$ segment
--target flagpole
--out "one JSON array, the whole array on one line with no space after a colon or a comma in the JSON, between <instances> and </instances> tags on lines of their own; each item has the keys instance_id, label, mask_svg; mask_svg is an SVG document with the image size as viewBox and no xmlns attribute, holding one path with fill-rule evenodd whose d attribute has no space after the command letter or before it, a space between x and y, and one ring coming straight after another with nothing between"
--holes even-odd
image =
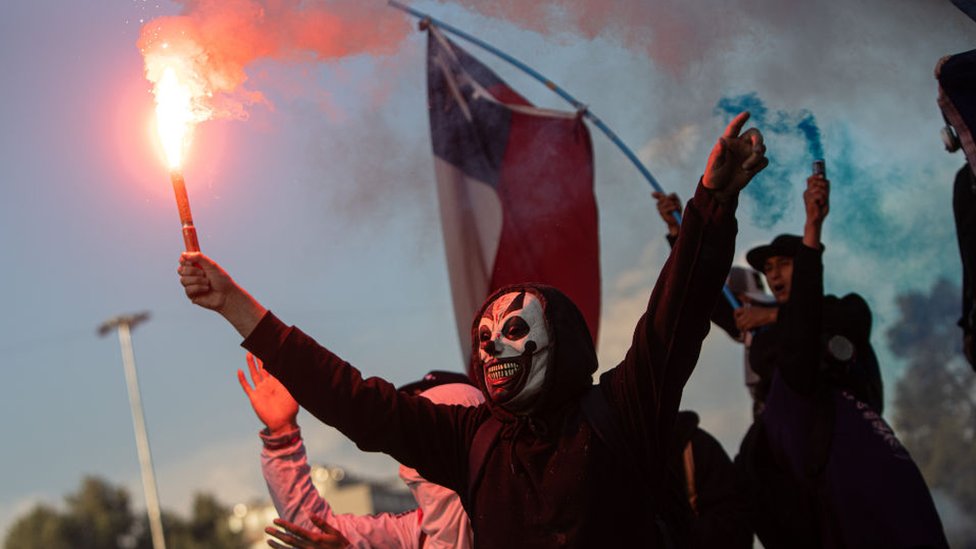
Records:
<instances>
[{"instance_id":1,"label":"flagpole","mask_svg":"<svg viewBox=\"0 0 976 549\"><path fill-rule=\"evenodd\" d=\"M631 161L654 189L658 192L664 193L663 189L656 179L632 151L602 120L589 110L588 106L575 98L558 85L521 61L485 42L465 32L395 0L388 0L389 5L428 22L493 54L518 68L544 85L568 102L585 117L600 129ZM681 214L675 214L680 219Z\"/></svg>"},{"instance_id":2,"label":"flagpole","mask_svg":"<svg viewBox=\"0 0 976 549\"><path fill-rule=\"evenodd\" d=\"M623 153L632 163L649 183L656 192L666 193L656 179L630 148L620 139L618 135L590 110L588 106L578 100L558 85L521 61L493 46L457 28L402 3L396 0L388 0L388 5L436 26L495 55L514 66L538 81L564 99L605 134ZM738 308L742 305L725 284L722 293L733 308ZM682 220L680 212L676 211L672 213L680 225Z\"/></svg>"}]
</instances>

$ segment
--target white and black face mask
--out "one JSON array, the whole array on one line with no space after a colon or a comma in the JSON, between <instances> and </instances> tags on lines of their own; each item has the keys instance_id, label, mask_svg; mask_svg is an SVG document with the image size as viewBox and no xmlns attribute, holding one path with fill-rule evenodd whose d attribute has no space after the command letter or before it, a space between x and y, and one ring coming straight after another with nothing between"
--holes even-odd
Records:
<instances>
[{"instance_id":1,"label":"white and black face mask","mask_svg":"<svg viewBox=\"0 0 976 549\"><path fill-rule=\"evenodd\" d=\"M542 303L538 297L530 292L518 291L503 294L490 304L479 321L479 356L488 394L492 401L504 405L512 411L523 411L529 408L542 388L549 362L550 338Z\"/></svg>"}]
</instances>

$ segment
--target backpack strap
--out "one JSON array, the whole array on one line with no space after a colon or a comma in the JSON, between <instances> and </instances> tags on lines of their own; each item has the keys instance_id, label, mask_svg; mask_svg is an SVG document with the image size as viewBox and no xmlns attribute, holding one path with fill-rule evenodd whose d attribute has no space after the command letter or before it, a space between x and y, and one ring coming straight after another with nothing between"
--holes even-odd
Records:
<instances>
[{"instance_id":1,"label":"backpack strap","mask_svg":"<svg viewBox=\"0 0 976 549\"><path fill-rule=\"evenodd\" d=\"M477 429L469 451L468 470L468 505L465 506L470 513L473 508L473 501L472 497L483 474L487 456L497 443L499 433L502 427L502 422L490 414L487 419Z\"/></svg>"}]
</instances>

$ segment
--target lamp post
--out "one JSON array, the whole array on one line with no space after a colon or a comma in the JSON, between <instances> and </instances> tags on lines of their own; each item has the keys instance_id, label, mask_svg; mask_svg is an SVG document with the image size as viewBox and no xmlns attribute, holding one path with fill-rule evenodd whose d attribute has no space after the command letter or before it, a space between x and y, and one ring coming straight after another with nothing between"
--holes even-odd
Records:
<instances>
[{"instance_id":1,"label":"lamp post","mask_svg":"<svg viewBox=\"0 0 976 549\"><path fill-rule=\"evenodd\" d=\"M149 319L148 311L134 314L117 316L107 320L100 325L97 331L100 336L105 336L113 330L117 328L120 343L131 411L144 490L153 546L154 549L165 549L165 545L157 491L149 443L144 420L131 337L131 331L136 325Z\"/></svg>"}]
</instances>

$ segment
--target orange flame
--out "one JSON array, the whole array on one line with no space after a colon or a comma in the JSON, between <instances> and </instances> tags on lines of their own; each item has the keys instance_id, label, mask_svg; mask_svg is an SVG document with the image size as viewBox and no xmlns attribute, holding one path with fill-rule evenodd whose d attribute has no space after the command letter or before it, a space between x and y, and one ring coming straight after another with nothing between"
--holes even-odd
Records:
<instances>
[{"instance_id":1,"label":"orange flame","mask_svg":"<svg viewBox=\"0 0 976 549\"><path fill-rule=\"evenodd\" d=\"M212 93L205 78L201 75L192 50L187 47L179 47L166 39L154 41L143 49L146 77L153 85L156 107L157 131L170 171L179 171L182 167L188 145L191 141L194 127L198 123L212 118L213 110L208 106Z\"/></svg>"},{"instance_id":2,"label":"orange flame","mask_svg":"<svg viewBox=\"0 0 976 549\"><path fill-rule=\"evenodd\" d=\"M172 67L167 67L155 87L157 126L157 130L171 170L176 171L182 167L184 149L187 143L187 138L192 127L193 119L191 107L191 93L188 87L180 82L177 77L176 72Z\"/></svg>"}]
</instances>

